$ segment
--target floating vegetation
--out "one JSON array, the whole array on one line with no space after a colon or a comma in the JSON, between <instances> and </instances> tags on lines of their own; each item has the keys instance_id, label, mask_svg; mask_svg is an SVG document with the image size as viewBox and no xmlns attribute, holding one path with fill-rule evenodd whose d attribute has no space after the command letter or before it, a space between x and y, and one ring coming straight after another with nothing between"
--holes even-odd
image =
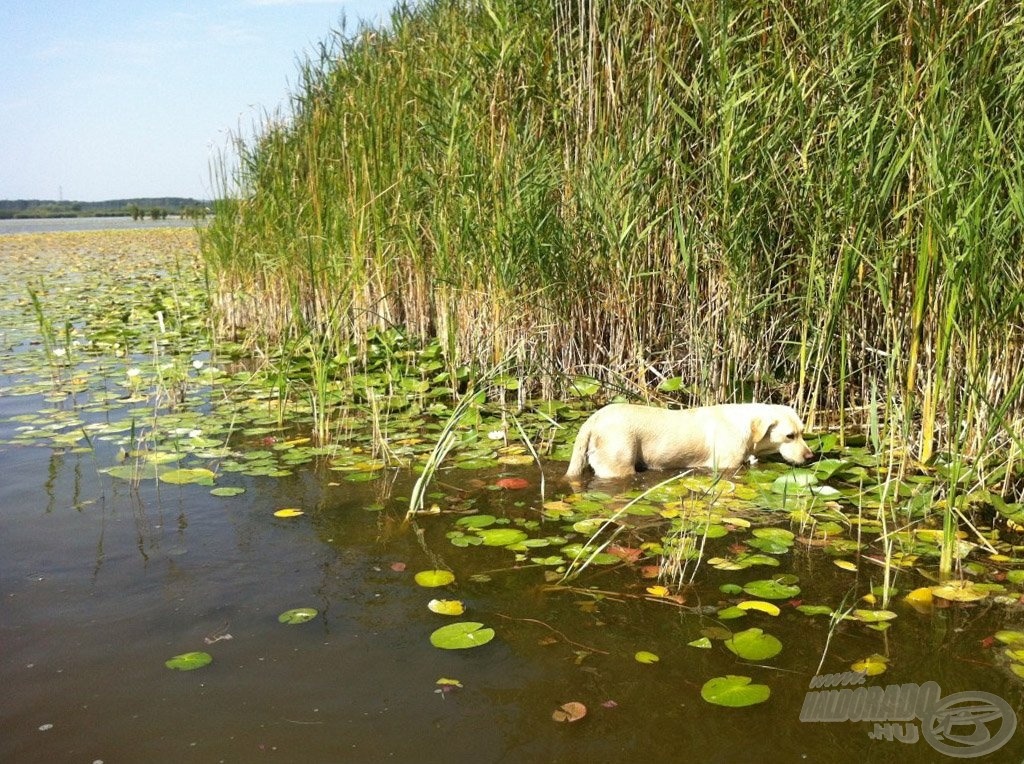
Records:
<instances>
[{"instance_id":1,"label":"floating vegetation","mask_svg":"<svg viewBox=\"0 0 1024 764\"><path fill-rule=\"evenodd\" d=\"M0 293L0 316L7 331L0 355L3 392L26 403L0 424L0 447L44 447L59 453L88 454L106 485L150 485L162 491L203 491L225 499L223 506L244 512L242 477L272 480L312 472L328 487L364 483L386 497L366 509L394 515L401 529L415 528L428 548L430 568L414 574L419 587L488 586L512 575L539 591L605 604L630 600L691 614L703 624L681 644L753 662L771 660L783 650L786 614L836 633L884 631L896 638L908 611L933 616L938 609L1002 606L1010 619L1024 601L1024 506L1001 489L1011 470L986 478L951 457L908 468L886 444L857 434L821 432L807 438L821 459L803 469L769 461L731 474L640 475L629 481L594 483L577 491L544 475L561 470L577 423L598 402L583 396L562 402L505 398L515 380L466 368L454 377L443 367L438 345L418 346L397 329L378 333L364 352L334 357L319 371L291 345L256 359L246 345L215 338L209 333L205 286L192 235L181 231L0 238L0 274L8 285L31 282L33 291ZM736 706L766 701L771 691L747 677L728 676L709 681L701 693L708 702ZM431 643L445 650L480 646L494 638L494 630L474 621L450 624L432 633ZM1015 677L1024 676L1024 644L1007 628L992 638L1005 648L991 659ZM463 600L438 598L425 604L435 614L457 618L467 611ZM389 496L388 487L401 476L410 484L419 473L412 499ZM892 658L879 652L853 664L876 674ZM318 615L314 609L298 608L280 615L282 623L302 623ZM463 576L459 555L475 555L490 568ZM284 506L272 516L294 519L311 510ZM630 649L625 655L653 664L657 654ZM670 666L673 657L665 651L657 670Z\"/></svg>"}]
</instances>

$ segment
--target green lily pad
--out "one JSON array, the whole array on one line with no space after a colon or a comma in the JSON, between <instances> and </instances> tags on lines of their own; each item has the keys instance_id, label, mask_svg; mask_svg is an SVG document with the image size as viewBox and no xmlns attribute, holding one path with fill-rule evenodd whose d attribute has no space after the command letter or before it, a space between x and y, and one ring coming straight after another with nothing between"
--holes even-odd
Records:
<instances>
[{"instance_id":1,"label":"green lily pad","mask_svg":"<svg viewBox=\"0 0 1024 764\"><path fill-rule=\"evenodd\" d=\"M313 608L296 608L281 613L278 617L279 622L293 625L307 622L318 616L318 611Z\"/></svg>"},{"instance_id":2,"label":"green lily pad","mask_svg":"<svg viewBox=\"0 0 1024 764\"><path fill-rule=\"evenodd\" d=\"M482 538L484 546L507 546L521 542L528 538L528 534L518 529L508 528L500 528L498 529L488 529L477 531Z\"/></svg>"},{"instance_id":3,"label":"green lily pad","mask_svg":"<svg viewBox=\"0 0 1024 764\"><path fill-rule=\"evenodd\" d=\"M711 640L707 637L702 637L687 643L689 646L701 649L709 649L713 646Z\"/></svg>"},{"instance_id":4,"label":"green lily pad","mask_svg":"<svg viewBox=\"0 0 1024 764\"><path fill-rule=\"evenodd\" d=\"M810 488L818 484L819 480L814 471L807 469L794 469L789 472L778 477L772 484L771 491L778 494L798 495L811 492Z\"/></svg>"},{"instance_id":5,"label":"green lily pad","mask_svg":"<svg viewBox=\"0 0 1024 764\"><path fill-rule=\"evenodd\" d=\"M491 641L495 635L494 629L486 628L482 623L474 622L460 622L438 628L431 634L430 639L432 645L442 649L464 649L483 645Z\"/></svg>"},{"instance_id":6,"label":"green lily pad","mask_svg":"<svg viewBox=\"0 0 1024 764\"><path fill-rule=\"evenodd\" d=\"M717 616L720 620L729 620L747 616L747 611L737 606L731 606L718 611Z\"/></svg>"},{"instance_id":7,"label":"green lily pad","mask_svg":"<svg viewBox=\"0 0 1024 764\"><path fill-rule=\"evenodd\" d=\"M165 666L170 669L182 671L188 671L198 669L204 667L212 662L212 656L205 652L187 652L173 657L165 662Z\"/></svg>"},{"instance_id":8,"label":"green lily pad","mask_svg":"<svg viewBox=\"0 0 1024 764\"><path fill-rule=\"evenodd\" d=\"M230 497L244 494L246 489L241 487L225 487L219 487L211 489L210 494L219 497Z\"/></svg>"},{"instance_id":9,"label":"green lily pad","mask_svg":"<svg viewBox=\"0 0 1024 764\"><path fill-rule=\"evenodd\" d=\"M647 664L657 663L660 659L656 654L648 651L639 651L635 653L635 660L640 663Z\"/></svg>"},{"instance_id":10,"label":"green lily pad","mask_svg":"<svg viewBox=\"0 0 1024 764\"><path fill-rule=\"evenodd\" d=\"M787 599L797 596L800 592L800 588L795 585L786 584L774 579L764 579L750 582L743 587L743 591L752 596L762 599L772 599L776 600Z\"/></svg>"},{"instance_id":11,"label":"green lily pad","mask_svg":"<svg viewBox=\"0 0 1024 764\"><path fill-rule=\"evenodd\" d=\"M191 484L212 485L216 474L206 468L181 468L161 473L158 478L163 482L176 485Z\"/></svg>"},{"instance_id":12,"label":"green lily pad","mask_svg":"<svg viewBox=\"0 0 1024 764\"><path fill-rule=\"evenodd\" d=\"M706 702L717 705L734 708L744 707L764 702L770 697L770 689L767 685L753 684L750 677L731 675L717 677L707 681L701 689L701 696Z\"/></svg>"},{"instance_id":13,"label":"green lily pad","mask_svg":"<svg viewBox=\"0 0 1024 764\"><path fill-rule=\"evenodd\" d=\"M765 633L760 628L752 628L734 634L732 638L725 641L725 646L736 655L747 660L758 661L772 658L782 650L782 643L773 635Z\"/></svg>"},{"instance_id":14,"label":"green lily pad","mask_svg":"<svg viewBox=\"0 0 1024 764\"><path fill-rule=\"evenodd\" d=\"M426 570L415 573L414 580L420 586L430 588L444 586L449 584L455 581L455 575L449 571L443 570Z\"/></svg>"},{"instance_id":15,"label":"green lily pad","mask_svg":"<svg viewBox=\"0 0 1024 764\"><path fill-rule=\"evenodd\" d=\"M486 514L481 514L477 515L473 515L459 519L455 525L465 528L478 529L485 528L494 524L498 519L492 515Z\"/></svg>"},{"instance_id":16,"label":"green lily pad","mask_svg":"<svg viewBox=\"0 0 1024 764\"><path fill-rule=\"evenodd\" d=\"M820 615L831 616L833 611L829 606L821 605L797 605L797 610L809 616L815 616Z\"/></svg>"}]
</instances>

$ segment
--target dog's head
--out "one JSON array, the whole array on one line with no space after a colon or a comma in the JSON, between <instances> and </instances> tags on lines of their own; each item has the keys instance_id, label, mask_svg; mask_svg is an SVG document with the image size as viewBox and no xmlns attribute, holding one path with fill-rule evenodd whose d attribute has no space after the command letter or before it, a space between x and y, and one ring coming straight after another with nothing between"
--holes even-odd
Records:
<instances>
[{"instance_id":1,"label":"dog's head","mask_svg":"<svg viewBox=\"0 0 1024 764\"><path fill-rule=\"evenodd\" d=\"M803 438L804 425L793 408L787 406L773 405L764 407L764 411L758 413L752 420L752 433L753 453L756 455L778 453L784 460L794 465L802 465L815 455L809 448Z\"/></svg>"}]
</instances>

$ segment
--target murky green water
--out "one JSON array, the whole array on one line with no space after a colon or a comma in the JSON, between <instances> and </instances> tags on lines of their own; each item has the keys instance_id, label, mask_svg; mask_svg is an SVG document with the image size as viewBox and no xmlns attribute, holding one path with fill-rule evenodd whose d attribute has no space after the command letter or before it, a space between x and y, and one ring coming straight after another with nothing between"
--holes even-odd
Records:
<instances>
[{"instance_id":1,"label":"murky green water","mask_svg":"<svg viewBox=\"0 0 1024 764\"><path fill-rule=\"evenodd\" d=\"M118 462L118 438L93 437L93 449L11 444L28 425L17 417L55 406L90 422L116 421L125 414L114 406L76 413L74 395L46 402L46 385L30 393L37 371L11 360L34 349L19 338L30 329L3 326L15 347L0 372L0 488L0 761L312 762L869 761L930 762L952 760L926 740L916 719L900 727L917 742L872 739L873 722L801 722L808 686L827 647L822 673L847 671L852 663L877 652L890 658L887 673L866 680L864 687L938 683L943 697L962 692L991 692L1020 716L1024 684L1007 670L993 632L1024 625L1024 605L963 604L919 614L897 597L890 606L898 616L892 629L879 633L858 622L841 623L829 641L829 618L806 616L782 599L778 617L755 611L736 621L720 621L707 610L727 599L718 587L790 572L800 578L799 602L833 604L863 594L881 575L868 564L853 573L837 568L821 549L799 546L781 558L781 568L725 571L702 565L683 605L644 596L650 584L635 566L590 567L568 590L548 586L543 567L520 562L505 547L456 547L448 539L454 517L444 514L403 522L413 478L406 470L382 470L375 481L349 482L320 457L277 479L218 471L217 484L246 488L238 497L212 497L207 486L120 480L98 471ZM550 460L544 497L533 466L443 471L434 489L503 520L539 522L540 533L565 533L564 523L542 518L542 503L570 493L557 479L565 465ZM468 606L464 617L495 629L496 639L477 649L444 652L430 645L430 633L451 620L426 609L434 597L458 597ZM715 640L709 650L688 645L713 627L764 629L783 642L779 656L759 663L740 660ZM732 673L771 687L768 702L739 710L710 705L700 697L704 682ZM212 654L213 664L192 672L170 671L163 661L199 649ZM454 571L457 583L439 590L416 586L414 573L435 567ZM1006 762L1024 759L1024 730L980 760ZM551 713L569 700L585 704L588 715L575 723L555 723ZM967 737L960 752L984 751L983 728L967 722L952 731ZM282 625L277 615L294 607L315 607L320 614L307 624ZM523 475L530 486L519 490L490 490L498 476ZM1015 721L1001 705L984 729L994 735ZM729 553L733 538L708 541L708 555ZM265 447L258 435L237 436L234 449ZM460 681L463 688L441 694L435 682L442 677ZM280 507L300 507L305 514L286 520L273 516ZM637 651L652 651L660 660L650 665L635 661ZM650 486L663 476L643 475L635 485ZM225 458L204 461L215 472ZM125 411L147 405L125 400Z\"/></svg>"}]
</instances>

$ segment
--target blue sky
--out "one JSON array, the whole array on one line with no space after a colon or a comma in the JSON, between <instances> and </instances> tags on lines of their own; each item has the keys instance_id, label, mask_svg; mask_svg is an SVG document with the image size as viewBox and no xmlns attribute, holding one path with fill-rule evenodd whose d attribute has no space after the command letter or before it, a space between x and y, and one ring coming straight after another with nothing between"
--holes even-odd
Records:
<instances>
[{"instance_id":1,"label":"blue sky","mask_svg":"<svg viewBox=\"0 0 1024 764\"><path fill-rule=\"evenodd\" d=\"M231 134L249 134L264 112L272 112L285 102L289 90L298 83L298 60L345 20L351 33L361 19L377 25L386 21L395 0L209 0L198 2L79 0L5 0L0 3L0 199L68 199L84 201L153 196L212 197L209 164L229 146Z\"/></svg>"}]
</instances>

